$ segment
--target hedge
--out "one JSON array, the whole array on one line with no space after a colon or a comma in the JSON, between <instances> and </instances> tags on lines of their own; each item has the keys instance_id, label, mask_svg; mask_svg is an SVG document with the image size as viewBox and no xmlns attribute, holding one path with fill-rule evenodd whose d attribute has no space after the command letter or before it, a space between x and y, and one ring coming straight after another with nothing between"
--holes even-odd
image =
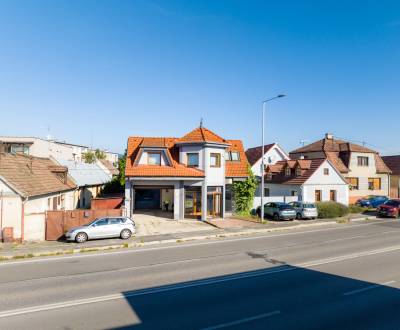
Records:
<instances>
[{"instance_id":1,"label":"hedge","mask_svg":"<svg viewBox=\"0 0 400 330\"><path fill-rule=\"evenodd\" d=\"M342 217L349 214L349 208L346 206L336 202L331 201L327 202L320 202L315 205L317 205L318 213L318 218L322 219L331 218L335 218Z\"/></svg>"}]
</instances>

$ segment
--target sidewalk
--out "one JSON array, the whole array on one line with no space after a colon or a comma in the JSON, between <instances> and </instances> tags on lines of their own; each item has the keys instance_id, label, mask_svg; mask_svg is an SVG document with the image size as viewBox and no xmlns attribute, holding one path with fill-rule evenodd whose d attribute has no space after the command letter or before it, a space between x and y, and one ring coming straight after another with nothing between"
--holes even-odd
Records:
<instances>
[{"instance_id":1,"label":"sidewalk","mask_svg":"<svg viewBox=\"0 0 400 330\"><path fill-rule=\"evenodd\" d=\"M267 222L265 225L260 223L253 226L236 227L238 221L234 220L235 226L230 227L224 224L225 228L217 228L208 230L176 233L158 235L140 236L134 237L128 240L113 239L95 240L86 242L82 244L71 242L56 241L36 242L29 242L21 244L8 243L0 244L0 260L12 260L39 257L101 251L106 251L118 249L139 247L170 243L178 243L201 240L254 235L272 232L323 226L334 226L341 222L337 219L315 220L299 220L283 222ZM376 216L364 216L355 218L349 220L353 222L376 219Z\"/></svg>"}]
</instances>

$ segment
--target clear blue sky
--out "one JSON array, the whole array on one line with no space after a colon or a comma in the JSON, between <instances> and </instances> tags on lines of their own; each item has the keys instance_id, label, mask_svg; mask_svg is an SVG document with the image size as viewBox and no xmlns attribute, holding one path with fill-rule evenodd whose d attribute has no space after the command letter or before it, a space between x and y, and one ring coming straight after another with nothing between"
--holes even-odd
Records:
<instances>
[{"instance_id":1,"label":"clear blue sky","mask_svg":"<svg viewBox=\"0 0 400 330\"><path fill-rule=\"evenodd\" d=\"M122 153L129 135L179 136L196 127L202 117L206 126L226 138L242 139L247 148L261 143L260 127L261 99L283 92L289 96L269 104L266 135L267 142L278 142L289 151L299 146L299 140L315 141L329 131L338 137L367 142L385 154L400 153L399 125L400 71L400 1L259 1L243 0L161 1L157 0L107 1L0 0L0 135L23 135L46 136L48 127L55 138L77 143L105 147Z\"/></svg>"}]
</instances>

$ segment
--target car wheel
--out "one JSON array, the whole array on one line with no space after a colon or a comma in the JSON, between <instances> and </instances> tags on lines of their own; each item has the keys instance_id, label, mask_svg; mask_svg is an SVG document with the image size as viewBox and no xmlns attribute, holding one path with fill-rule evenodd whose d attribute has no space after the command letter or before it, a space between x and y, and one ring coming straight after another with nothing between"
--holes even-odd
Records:
<instances>
[{"instance_id":1,"label":"car wheel","mask_svg":"<svg viewBox=\"0 0 400 330\"><path fill-rule=\"evenodd\" d=\"M78 243L83 243L87 241L88 239L88 238L87 234L83 232L80 232L76 235L75 240Z\"/></svg>"},{"instance_id":2,"label":"car wheel","mask_svg":"<svg viewBox=\"0 0 400 330\"><path fill-rule=\"evenodd\" d=\"M121 239L128 239L132 236L132 232L128 229L125 229L121 231L120 236Z\"/></svg>"},{"instance_id":3,"label":"car wheel","mask_svg":"<svg viewBox=\"0 0 400 330\"><path fill-rule=\"evenodd\" d=\"M297 220L301 220L302 218L301 213L297 213L296 218Z\"/></svg>"},{"instance_id":4,"label":"car wheel","mask_svg":"<svg viewBox=\"0 0 400 330\"><path fill-rule=\"evenodd\" d=\"M274 214L273 218L275 221L279 221L280 219L280 218L279 214Z\"/></svg>"}]
</instances>

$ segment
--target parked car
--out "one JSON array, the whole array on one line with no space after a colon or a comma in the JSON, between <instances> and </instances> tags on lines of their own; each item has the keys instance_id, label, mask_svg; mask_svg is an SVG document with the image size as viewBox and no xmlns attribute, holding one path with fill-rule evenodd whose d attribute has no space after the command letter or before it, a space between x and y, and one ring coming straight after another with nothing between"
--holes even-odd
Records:
<instances>
[{"instance_id":1,"label":"parked car","mask_svg":"<svg viewBox=\"0 0 400 330\"><path fill-rule=\"evenodd\" d=\"M380 205L377 209L378 215L382 217L394 217L396 218L400 216L400 199L392 199L387 201L382 205Z\"/></svg>"},{"instance_id":2,"label":"parked car","mask_svg":"<svg viewBox=\"0 0 400 330\"><path fill-rule=\"evenodd\" d=\"M274 219L275 220L294 220L296 217L296 212L294 208L290 205L286 203L278 202L272 202L264 205L264 217L270 217ZM257 207L257 214L260 218L261 216L261 207Z\"/></svg>"},{"instance_id":3,"label":"parked car","mask_svg":"<svg viewBox=\"0 0 400 330\"><path fill-rule=\"evenodd\" d=\"M312 203L300 202L292 202L288 204L291 205L296 211L296 219L316 219L318 216L318 211L316 205Z\"/></svg>"},{"instance_id":4,"label":"parked car","mask_svg":"<svg viewBox=\"0 0 400 330\"><path fill-rule=\"evenodd\" d=\"M134 221L127 217L106 217L102 218L99 218L86 225L80 227L76 227L69 230L67 232L65 235L67 241L75 241L78 243L82 243L86 241L91 239L110 238L119 237L122 239L128 239L134 234L136 230Z\"/></svg>"},{"instance_id":5,"label":"parked car","mask_svg":"<svg viewBox=\"0 0 400 330\"><path fill-rule=\"evenodd\" d=\"M356 204L362 207L369 207L376 208L383 204L387 201L389 200L389 198L385 196L368 196L368 197L360 199L356 202Z\"/></svg>"}]
</instances>

